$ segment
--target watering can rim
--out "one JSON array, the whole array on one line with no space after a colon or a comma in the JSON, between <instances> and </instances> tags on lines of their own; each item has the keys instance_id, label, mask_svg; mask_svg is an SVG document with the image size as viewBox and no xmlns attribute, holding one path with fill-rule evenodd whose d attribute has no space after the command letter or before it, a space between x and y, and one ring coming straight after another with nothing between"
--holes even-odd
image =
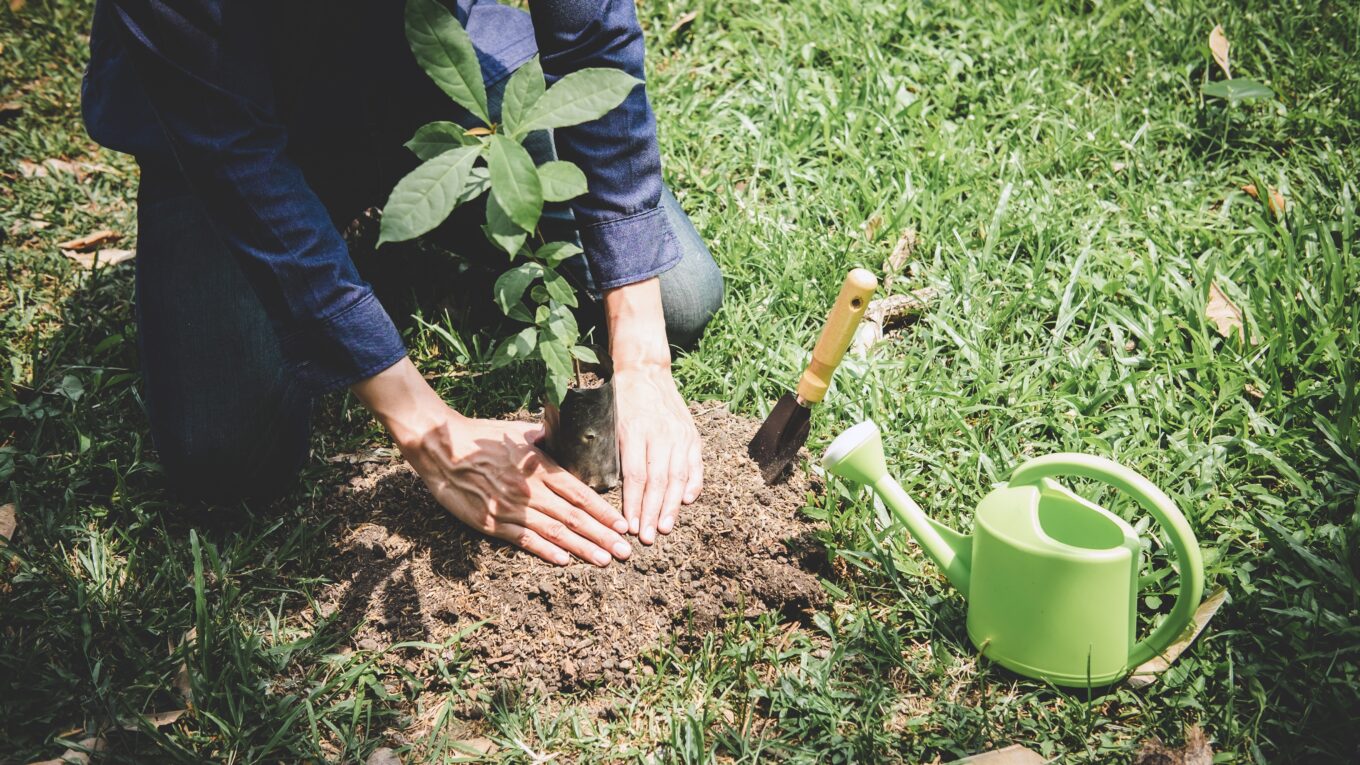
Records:
<instances>
[{"instance_id":1,"label":"watering can rim","mask_svg":"<svg viewBox=\"0 0 1360 765\"><path fill-rule=\"evenodd\" d=\"M1025 483L1016 485L1002 484L987 495L974 512L974 530L982 526L995 538L1022 550L1036 554L1061 557L1077 561L1102 562L1123 558L1128 554L1135 554L1141 550L1140 538L1131 525L1108 510L1081 496L1059 482L1045 478L1036 483ZM999 491L1009 491L1033 487L1041 495L1046 491L1060 493L1107 520L1113 522L1124 537L1121 544L1101 548L1083 547L1064 542L1053 537L1045 531L1039 519L1037 502L1030 504L1026 509L1029 514L1029 522L1036 537L1042 540L1045 546L1038 547L1028 541L1002 532L981 509L989 496Z\"/></svg>"}]
</instances>

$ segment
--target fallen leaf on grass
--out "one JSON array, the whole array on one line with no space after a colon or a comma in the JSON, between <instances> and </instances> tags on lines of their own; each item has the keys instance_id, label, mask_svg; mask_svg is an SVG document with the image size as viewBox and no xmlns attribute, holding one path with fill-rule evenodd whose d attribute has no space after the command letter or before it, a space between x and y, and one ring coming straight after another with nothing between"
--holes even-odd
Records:
<instances>
[{"instance_id":1,"label":"fallen leaf on grass","mask_svg":"<svg viewBox=\"0 0 1360 765\"><path fill-rule=\"evenodd\" d=\"M83 251L93 249L102 244L110 243L119 239L121 235L111 230L103 229L64 242L58 243L57 247L63 250Z\"/></svg>"},{"instance_id":2,"label":"fallen leaf on grass","mask_svg":"<svg viewBox=\"0 0 1360 765\"><path fill-rule=\"evenodd\" d=\"M1194 724L1186 728L1185 743L1183 747L1175 748L1168 747L1159 740L1155 738L1145 742L1134 760L1135 765L1212 765L1214 758L1212 749L1203 730Z\"/></svg>"},{"instance_id":3,"label":"fallen leaf on grass","mask_svg":"<svg viewBox=\"0 0 1360 765\"><path fill-rule=\"evenodd\" d=\"M489 739L485 738L474 738L472 739L462 740L455 742L455 746L468 752L485 756L495 753L499 748L497 744Z\"/></svg>"},{"instance_id":4,"label":"fallen leaf on grass","mask_svg":"<svg viewBox=\"0 0 1360 765\"><path fill-rule=\"evenodd\" d=\"M140 722L143 721L158 729L175 722L189 711L186 709L178 709L169 711L154 713L142 716L139 720L125 720L120 727L126 731L135 732L142 729Z\"/></svg>"},{"instance_id":5,"label":"fallen leaf on grass","mask_svg":"<svg viewBox=\"0 0 1360 765\"><path fill-rule=\"evenodd\" d=\"M681 15L676 21L668 30L668 35L674 35L683 28L693 22L697 17L697 11L690 11Z\"/></svg>"},{"instance_id":6,"label":"fallen leaf on grass","mask_svg":"<svg viewBox=\"0 0 1360 765\"><path fill-rule=\"evenodd\" d=\"M937 290L927 287L906 294L892 295L871 301L852 340L851 349L857 355L866 355L887 336L888 332L922 313L927 307L929 302L937 296Z\"/></svg>"},{"instance_id":7,"label":"fallen leaf on grass","mask_svg":"<svg viewBox=\"0 0 1360 765\"><path fill-rule=\"evenodd\" d=\"M106 751L108 747L107 741L101 737L96 736L81 740L78 744L78 748L68 749L56 759L30 763L30 765L88 765L91 759L91 753L98 753Z\"/></svg>"},{"instance_id":8,"label":"fallen leaf on grass","mask_svg":"<svg viewBox=\"0 0 1360 765\"><path fill-rule=\"evenodd\" d=\"M22 103L14 101L0 103L0 122L16 116L22 112L23 108Z\"/></svg>"},{"instance_id":9,"label":"fallen leaf on grass","mask_svg":"<svg viewBox=\"0 0 1360 765\"><path fill-rule=\"evenodd\" d=\"M1173 643L1161 653L1137 667L1126 681L1131 687L1140 688L1155 682L1158 676L1167 670L1198 637L1225 602L1227 593L1226 587L1220 586L1210 592L1194 613L1190 624Z\"/></svg>"},{"instance_id":10,"label":"fallen leaf on grass","mask_svg":"<svg viewBox=\"0 0 1360 765\"><path fill-rule=\"evenodd\" d=\"M1209 289L1209 295L1206 307L1205 316L1215 324L1220 335L1226 338L1236 334L1240 339L1244 339L1243 320L1241 310L1217 287L1216 283L1211 283Z\"/></svg>"},{"instance_id":11,"label":"fallen leaf on grass","mask_svg":"<svg viewBox=\"0 0 1360 765\"><path fill-rule=\"evenodd\" d=\"M26 5L26 0L9 0L9 7L12 12L16 13L22 10Z\"/></svg>"},{"instance_id":12,"label":"fallen leaf on grass","mask_svg":"<svg viewBox=\"0 0 1360 765\"><path fill-rule=\"evenodd\" d=\"M103 249L92 253L69 250L62 250L62 254L73 260L86 269L93 269L98 265L108 267L133 259L136 251L119 249Z\"/></svg>"},{"instance_id":13,"label":"fallen leaf on grass","mask_svg":"<svg viewBox=\"0 0 1360 765\"><path fill-rule=\"evenodd\" d=\"M192 685L186 661L181 661L172 685L185 702L192 707L193 699ZM196 639L196 628L191 628L185 635L181 642L185 644L193 643ZM175 649L171 644L170 650L172 657Z\"/></svg>"},{"instance_id":14,"label":"fallen leaf on grass","mask_svg":"<svg viewBox=\"0 0 1360 765\"><path fill-rule=\"evenodd\" d=\"M903 230L892 252L882 265L884 276L884 290L889 289L896 276L901 273L906 266L908 259L919 245L919 237L917 232L913 227Z\"/></svg>"},{"instance_id":15,"label":"fallen leaf on grass","mask_svg":"<svg viewBox=\"0 0 1360 765\"><path fill-rule=\"evenodd\" d=\"M862 225L862 234L866 242L871 242L875 239L879 229L883 222L882 216L876 213L868 218Z\"/></svg>"},{"instance_id":16,"label":"fallen leaf on grass","mask_svg":"<svg viewBox=\"0 0 1360 765\"><path fill-rule=\"evenodd\" d=\"M0 507L0 542L7 542L11 540L16 529L17 525L15 506L12 502Z\"/></svg>"},{"instance_id":17,"label":"fallen leaf on grass","mask_svg":"<svg viewBox=\"0 0 1360 765\"><path fill-rule=\"evenodd\" d=\"M52 173L65 173L75 176L78 181L83 181L90 175L96 173L117 173L112 168L101 164L85 162L72 162L64 159L50 158L39 163L24 159L19 159L17 163L21 175L25 178L40 178L47 177Z\"/></svg>"},{"instance_id":18,"label":"fallen leaf on grass","mask_svg":"<svg viewBox=\"0 0 1360 765\"><path fill-rule=\"evenodd\" d=\"M1019 744L1000 749L973 755L947 764L949 765L1041 765L1047 761L1043 756Z\"/></svg>"},{"instance_id":19,"label":"fallen leaf on grass","mask_svg":"<svg viewBox=\"0 0 1360 765\"><path fill-rule=\"evenodd\" d=\"M1208 43L1214 59L1223 71L1226 77L1232 78L1229 60L1229 51L1230 45L1222 25L1216 25L1210 33Z\"/></svg>"},{"instance_id":20,"label":"fallen leaf on grass","mask_svg":"<svg viewBox=\"0 0 1360 765\"><path fill-rule=\"evenodd\" d=\"M402 761L393 749L387 747L383 747L374 751L366 760L366 765L402 765Z\"/></svg>"},{"instance_id":21,"label":"fallen leaf on grass","mask_svg":"<svg viewBox=\"0 0 1360 765\"><path fill-rule=\"evenodd\" d=\"M1277 189L1268 187L1268 195L1266 201L1267 207L1271 213L1278 217L1284 213L1286 208L1286 202L1281 192ZM1259 190L1255 184L1247 184L1240 187L1242 191L1250 196L1254 199L1260 200Z\"/></svg>"}]
</instances>

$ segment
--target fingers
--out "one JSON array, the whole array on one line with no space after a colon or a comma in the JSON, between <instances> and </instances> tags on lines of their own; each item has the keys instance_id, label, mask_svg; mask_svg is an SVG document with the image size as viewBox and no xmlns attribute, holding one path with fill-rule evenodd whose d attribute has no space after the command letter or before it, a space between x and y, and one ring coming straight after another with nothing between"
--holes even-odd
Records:
<instances>
[{"instance_id":1,"label":"fingers","mask_svg":"<svg viewBox=\"0 0 1360 765\"><path fill-rule=\"evenodd\" d=\"M628 532L635 535L640 533L643 501L648 481L646 458L646 442L621 441L621 464L623 483L623 499L624 513L628 526Z\"/></svg>"},{"instance_id":2,"label":"fingers","mask_svg":"<svg viewBox=\"0 0 1360 765\"><path fill-rule=\"evenodd\" d=\"M527 551L554 565L565 566L571 562L571 555L564 550L548 541L531 529L520 525L506 522L499 524L494 534L498 537Z\"/></svg>"},{"instance_id":3,"label":"fingers","mask_svg":"<svg viewBox=\"0 0 1360 765\"><path fill-rule=\"evenodd\" d=\"M672 449L657 443L650 444L647 459L647 474L639 533L640 542L650 545L655 541L658 522L670 482Z\"/></svg>"},{"instance_id":4,"label":"fingers","mask_svg":"<svg viewBox=\"0 0 1360 765\"><path fill-rule=\"evenodd\" d=\"M681 444L680 448L673 449L670 456L669 474L657 526L658 533L668 534L674 527L677 512L687 487L690 467L689 460L689 450L686 444Z\"/></svg>"},{"instance_id":5,"label":"fingers","mask_svg":"<svg viewBox=\"0 0 1360 765\"><path fill-rule=\"evenodd\" d=\"M703 468L702 453L697 433L690 445L688 457L689 463L689 475L684 494L683 504L691 504L696 500L703 488Z\"/></svg>"},{"instance_id":6,"label":"fingers","mask_svg":"<svg viewBox=\"0 0 1360 765\"><path fill-rule=\"evenodd\" d=\"M540 495L536 495L532 501L532 510L526 515L530 520L528 525L545 538L589 562L602 566L607 565L614 557L625 561L632 553L632 548L621 535L578 507L571 505L546 486ZM535 510L543 518L534 518Z\"/></svg>"},{"instance_id":7,"label":"fingers","mask_svg":"<svg viewBox=\"0 0 1360 765\"><path fill-rule=\"evenodd\" d=\"M629 525L626 519L597 493L546 456L541 464L545 483L556 495L571 505L584 511L596 520L619 534L623 534L629 532Z\"/></svg>"}]
</instances>

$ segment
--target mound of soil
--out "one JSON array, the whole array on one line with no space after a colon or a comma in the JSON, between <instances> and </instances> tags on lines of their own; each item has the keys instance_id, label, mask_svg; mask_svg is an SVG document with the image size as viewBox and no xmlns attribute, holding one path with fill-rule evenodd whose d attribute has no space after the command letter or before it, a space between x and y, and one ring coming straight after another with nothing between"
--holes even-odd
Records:
<instances>
[{"instance_id":1,"label":"mound of soil","mask_svg":"<svg viewBox=\"0 0 1360 765\"><path fill-rule=\"evenodd\" d=\"M809 491L821 491L820 483L796 470L778 485L766 487L744 449L759 425L709 404L692 407L704 448L705 488L698 501L683 508L675 530L648 548L633 539L634 556L601 569L583 563L559 568L465 528L437 505L404 462L369 463L322 510L340 519L329 585L320 596L323 612L337 616L343 626L357 626L356 642L369 650L408 640L441 641L484 621L461 641L482 662L484 675L551 690L575 688L601 680L614 684L650 670L638 657L654 646L676 642L681 645L717 628L727 616L753 616L773 610L796 616L821 605L825 597L816 574L826 557L813 537L815 526L800 514ZM617 489L605 496L617 508L620 498Z\"/></svg>"}]
</instances>

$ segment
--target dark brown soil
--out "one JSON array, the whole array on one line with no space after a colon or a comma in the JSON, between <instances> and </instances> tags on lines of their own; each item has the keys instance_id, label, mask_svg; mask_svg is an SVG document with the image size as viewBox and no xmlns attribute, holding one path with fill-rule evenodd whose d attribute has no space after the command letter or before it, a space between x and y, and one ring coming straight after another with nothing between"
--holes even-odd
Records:
<instances>
[{"instance_id":1,"label":"dark brown soil","mask_svg":"<svg viewBox=\"0 0 1360 765\"><path fill-rule=\"evenodd\" d=\"M826 557L814 538L815 526L801 515L808 491L820 492L821 484L797 471L776 486L766 488L744 448L759 425L709 403L692 408L704 442L705 490L697 502L684 508L674 531L649 548L635 541L632 559L601 569L583 563L560 568L466 529L434 503L416 476L403 462L370 463L323 508L340 519L330 585L320 596L323 612L336 615L342 626L356 625L355 644L371 650L408 640L440 641L472 628L461 644L480 660L483 677L520 681L547 690L576 688L602 680L615 683L652 671L643 657L652 647L674 644L682 648L729 619L776 611L799 617L825 601L816 573ZM605 496L618 506L618 490Z\"/></svg>"},{"instance_id":2,"label":"dark brown soil","mask_svg":"<svg viewBox=\"0 0 1360 765\"><path fill-rule=\"evenodd\" d=\"M589 390L601 387L605 384L606 380L594 371L586 370L582 370L579 374L569 381L569 387L581 390Z\"/></svg>"}]
</instances>

